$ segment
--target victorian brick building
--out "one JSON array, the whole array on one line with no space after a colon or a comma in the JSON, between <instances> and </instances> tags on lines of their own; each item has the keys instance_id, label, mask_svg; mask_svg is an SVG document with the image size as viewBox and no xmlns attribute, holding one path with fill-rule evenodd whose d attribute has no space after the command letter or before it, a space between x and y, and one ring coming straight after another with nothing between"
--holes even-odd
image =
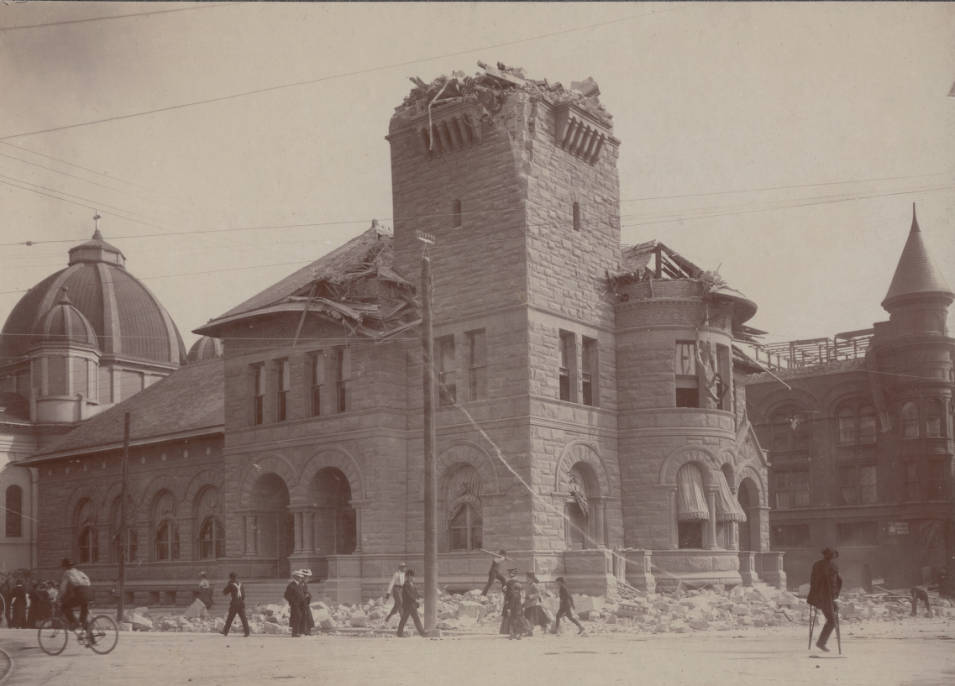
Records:
<instances>
[{"instance_id":1,"label":"victorian brick building","mask_svg":"<svg viewBox=\"0 0 955 686\"><path fill-rule=\"evenodd\" d=\"M955 556L952 468L955 445L952 430L955 342L947 333L948 309L955 296L930 258L913 210L911 229L882 305L889 314L889 321L876 323L872 329L841 334L831 340L816 339L775 346L775 373L751 377L747 390L751 416L771 460L772 547L786 551L785 566L790 582L807 581L811 564L823 546L839 548L842 573L853 586L881 578L890 586L935 582Z\"/></svg>"},{"instance_id":2,"label":"victorian brick building","mask_svg":"<svg viewBox=\"0 0 955 686\"><path fill-rule=\"evenodd\" d=\"M325 592L345 599L378 592L398 561L419 562L423 552L423 411L418 276L423 248L418 233L431 234L437 403L441 583L462 588L479 583L489 563L481 548L507 549L520 566L544 576L569 576L580 590L601 591L621 580L646 589L677 583L785 582L780 555L769 550L767 462L746 415L743 378L761 369L733 343L752 335L745 323L757 311L752 301L659 242L621 247L616 162L620 146L591 79L571 88L526 79L517 70L487 68L475 77L419 82L390 120L394 232L376 226L196 330L222 342L223 356L192 364L87 422L28 460L39 476L40 566L50 569L69 550L99 579L112 578L121 550L117 526L122 415L132 414L130 536L126 542L137 587L156 594L189 584L198 569L259 579L282 577L293 567L308 566L324 579Z\"/></svg>"}]
</instances>

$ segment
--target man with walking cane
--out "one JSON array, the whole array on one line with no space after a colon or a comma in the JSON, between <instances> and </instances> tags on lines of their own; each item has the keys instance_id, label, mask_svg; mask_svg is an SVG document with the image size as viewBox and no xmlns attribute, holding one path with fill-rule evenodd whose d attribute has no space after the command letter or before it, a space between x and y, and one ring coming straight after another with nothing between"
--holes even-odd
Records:
<instances>
[{"instance_id":1,"label":"man with walking cane","mask_svg":"<svg viewBox=\"0 0 955 686\"><path fill-rule=\"evenodd\" d=\"M837 599L841 590L842 580L838 572L838 568L833 560L838 557L838 553L830 548L826 548L822 551L823 559L817 561L813 564L810 580L810 588L807 600L808 604L813 607L810 617L810 629L809 644L811 649L812 641L812 635L817 609L822 610L826 620L816 644L821 651L828 652L826 644L831 633L835 628L840 655L841 653L841 637L839 632Z\"/></svg>"}]
</instances>

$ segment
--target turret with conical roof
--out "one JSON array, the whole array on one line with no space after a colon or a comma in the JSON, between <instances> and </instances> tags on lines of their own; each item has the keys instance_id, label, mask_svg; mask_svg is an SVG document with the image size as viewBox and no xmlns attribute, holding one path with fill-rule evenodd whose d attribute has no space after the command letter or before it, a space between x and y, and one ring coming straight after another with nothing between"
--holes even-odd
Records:
<instances>
[{"instance_id":1,"label":"turret with conical roof","mask_svg":"<svg viewBox=\"0 0 955 686\"><path fill-rule=\"evenodd\" d=\"M924 241L913 203L913 212L911 228L886 295L882 302L883 307L890 315L891 327L897 335L911 336L916 335L947 335L948 306L955 300L955 295L941 272L934 264Z\"/></svg>"},{"instance_id":2,"label":"turret with conical roof","mask_svg":"<svg viewBox=\"0 0 955 686\"><path fill-rule=\"evenodd\" d=\"M882 303L883 308L889 312L893 320L912 306L924 312L928 306L932 310L940 309L946 313L942 317L942 330L938 333L945 333L944 324L948 306L955 300L955 296L941 272L935 267L924 242L917 218L914 202L911 228L887 293Z\"/></svg>"}]
</instances>

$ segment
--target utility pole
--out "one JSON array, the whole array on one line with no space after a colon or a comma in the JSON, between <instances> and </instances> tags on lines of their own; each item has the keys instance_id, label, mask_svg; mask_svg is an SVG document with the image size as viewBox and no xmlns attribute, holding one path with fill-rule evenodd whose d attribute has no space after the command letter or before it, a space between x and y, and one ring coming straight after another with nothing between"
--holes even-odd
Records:
<instances>
[{"instance_id":1,"label":"utility pole","mask_svg":"<svg viewBox=\"0 0 955 686\"><path fill-rule=\"evenodd\" d=\"M431 634L436 629L437 601L437 581L436 476L435 444L436 440L434 411L435 397L435 388L433 368L434 347L432 313L432 286L431 263L426 246L434 244L434 237L417 231L417 238L425 244L422 253L421 278L423 370L424 460L424 595L425 611L424 624L426 633Z\"/></svg>"},{"instance_id":2,"label":"utility pole","mask_svg":"<svg viewBox=\"0 0 955 686\"><path fill-rule=\"evenodd\" d=\"M128 542L127 514L128 470L130 427L130 413L126 412L124 416L124 429L122 467L122 480L119 537L120 541L119 569L117 621L121 623L124 619L125 599L126 565L126 557L129 549Z\"/></svg>"}]
</instances>

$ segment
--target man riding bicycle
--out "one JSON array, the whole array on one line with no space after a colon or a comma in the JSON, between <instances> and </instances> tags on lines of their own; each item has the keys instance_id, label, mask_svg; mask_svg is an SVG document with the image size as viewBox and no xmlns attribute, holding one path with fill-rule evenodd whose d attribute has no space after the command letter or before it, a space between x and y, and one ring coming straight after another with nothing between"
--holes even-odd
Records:
<instances>
[{"instance_id":1,"label":"man riding bicycle","mask_svg":"<svg viewBox=\"0 0 955 686\"><path fill-rule=\"evenodd\" d=\"M74 606L80 608L80 623L83 628L88 626L89 603L91 599L91 583L87 575L76 568L69 559L65 558L61 562L61 566L64 570L61 580L60 589L61 608L64 616L72 629L76 629L76 620L73 610Z\"/></svg>"}]
</instances>

